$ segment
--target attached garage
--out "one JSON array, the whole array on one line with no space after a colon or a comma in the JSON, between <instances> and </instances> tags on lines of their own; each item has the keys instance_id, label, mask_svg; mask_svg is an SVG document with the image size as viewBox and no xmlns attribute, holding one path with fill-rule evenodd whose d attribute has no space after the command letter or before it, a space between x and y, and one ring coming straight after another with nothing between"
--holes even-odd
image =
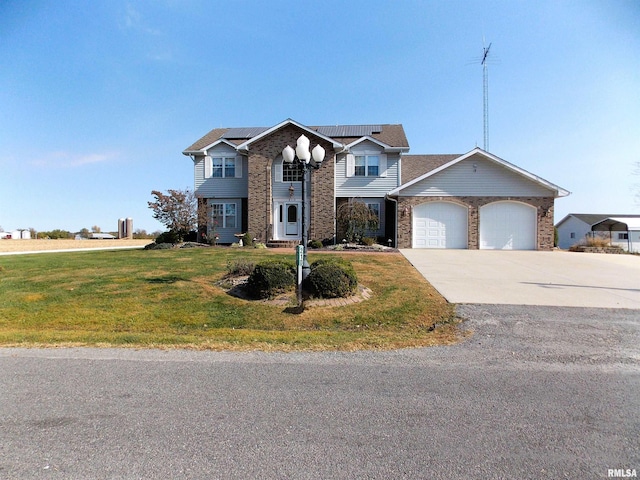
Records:
<instances>
[{"instance_id":1,"label":"attached garage","mask_svg":"<svg viewBox=\"0 0 640 480\"><path fill-rule=\"evenodd\" d=\"M428 202L413 207L413 248L434 248L465 249L468 245L468 208L451 202Z\"/></svg>"},{"instance_id":2,"label":"attached garage","mask_svg":"<svg viewBox=\"0 0 640 480\"><path fill-rule=\"evenodd\" d=\"M537 226L537 211L535 207L523 203L511 201L501 201L482 206L479 210L480 232L480 249L528 250L536 250Z\"/></svg>"}]
</instances>

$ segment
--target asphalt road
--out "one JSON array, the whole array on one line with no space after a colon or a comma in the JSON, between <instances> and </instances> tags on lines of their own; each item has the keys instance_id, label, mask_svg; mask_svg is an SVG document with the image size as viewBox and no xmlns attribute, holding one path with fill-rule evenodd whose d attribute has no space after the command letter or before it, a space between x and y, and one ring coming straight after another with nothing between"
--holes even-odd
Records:
<instances>
[{"instance_id":1,"label":"asphalt road","mask_svg":"<svg viewBox=\"0 0 640 480\"><path fill-rule=\"evenodd\" d=\"M608 469L640 468L640 310L464 305L457 307L473 335L456 346L383 352L274 354L100 349L0 349L0 479L204 478L281 478L562 479L608 479Z\"/></svg>"}]
</instances>

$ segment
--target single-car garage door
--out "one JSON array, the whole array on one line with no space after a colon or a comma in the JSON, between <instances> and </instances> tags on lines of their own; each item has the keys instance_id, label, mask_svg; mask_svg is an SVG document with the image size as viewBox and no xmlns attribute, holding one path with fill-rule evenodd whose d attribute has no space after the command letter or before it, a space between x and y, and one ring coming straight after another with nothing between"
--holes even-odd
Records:
<instances>
[{"instance_id":1,"label":"single-car garage door","mask_svg":"<svg viewBox=\"0 0 640 480\"><path fill-rule=\"evenodd\" d=\"M450 202L429 202L413 207L413 248L440 248L463 249L468 247L467 230L467 208Z\"/></svg>"},{"instance_id":2,"label":"single-car garage door","mask_svg":"<svg viewBox=\"0 0 640 480\"><path fill-rule=\"evenodd\" d=\"M489 204L481 207L479 212L480 222L480 249L532 250L536 249L537 217L536 208L522 203L510 201L503 201Z\"/></svg>"}]
</instances>

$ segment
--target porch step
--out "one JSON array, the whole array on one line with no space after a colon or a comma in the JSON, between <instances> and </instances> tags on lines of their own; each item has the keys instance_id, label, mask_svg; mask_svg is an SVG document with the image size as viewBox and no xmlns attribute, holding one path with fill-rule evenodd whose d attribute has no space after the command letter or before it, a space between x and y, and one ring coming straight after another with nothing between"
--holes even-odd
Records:
<instances>
[{"instance_id":1,"label":"porch step","mask_svg":"<svg viewBox=\"0 0 640 480\"><path fill-rule=\"evenodd\" d=\"M300 242L296 240L269 240L266 244L268 248L295 248Z\"/></svg>"}]
</instances>

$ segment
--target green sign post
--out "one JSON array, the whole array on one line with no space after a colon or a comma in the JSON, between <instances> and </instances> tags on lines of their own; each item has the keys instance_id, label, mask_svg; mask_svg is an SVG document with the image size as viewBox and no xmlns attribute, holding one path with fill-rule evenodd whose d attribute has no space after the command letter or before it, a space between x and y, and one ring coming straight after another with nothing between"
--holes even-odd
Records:
<instances>
[{"instance_id":1,"label":"green sign post","mask_svg":"<svg viewBox=\"0 0 640 480\"><path fill-rule=\"evenodd\" d=\"M302 302L302 284L303 268L304 252L304 248L301 244L296 247L296 255L297 277L297 289L298 303L301 304Z\"/></svg>"}]
</instances>

